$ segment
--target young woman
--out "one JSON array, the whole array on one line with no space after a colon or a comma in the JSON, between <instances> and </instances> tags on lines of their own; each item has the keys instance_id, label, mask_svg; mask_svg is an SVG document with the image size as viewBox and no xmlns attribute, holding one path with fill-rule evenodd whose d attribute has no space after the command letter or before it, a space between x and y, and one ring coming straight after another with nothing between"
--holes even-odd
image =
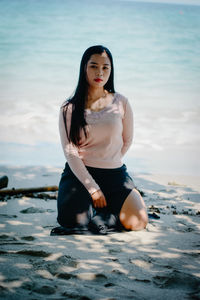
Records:
<instances>
[{"instance_id":1,"label":"young woman","mask_svg":"<svg viewBox=\"0 0 200 300\"><path fill-rule=\"evenodd\" d=\"M112 55L106 47L98 45L87 49L83 55L81 62L79 79L77 87L73 96L62 104L60 111L59 124L61 141L64 153L67 160L65 167L60 180L57 204L58 212L57 221L63 227L60 227L61 234L65 234L65 230L75 228L94 228L94 223L98 233L98 224L100 233L105 233L106 229L118 219L123 228L130 230L140 230L145 228L148 222L148 218L144 202L140 194L135 188L132 178L128 174L126 167L122 162L122 158L130 147L132 141L133 131L133 117L132 110L127 98L114 91L114 71ZM102 227L102 221L105 228Z\"/></svg>"}]
</instances>

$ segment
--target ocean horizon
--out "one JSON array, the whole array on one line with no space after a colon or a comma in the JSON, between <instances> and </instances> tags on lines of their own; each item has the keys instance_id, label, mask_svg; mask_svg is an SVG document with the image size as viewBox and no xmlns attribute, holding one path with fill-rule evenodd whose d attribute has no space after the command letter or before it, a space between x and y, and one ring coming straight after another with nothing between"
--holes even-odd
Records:
<instances>
[{"instance_id":1,"label":"ocean horizon","mask_svg":"<svg viewBox=\"0 0 200 300\"><path fill-rule=\"evenodd\" d=\"M28 166L35 165L64 167L65 159L61 146L58 128L58 116L60 106L65 99L72 95L77 85L80 62L83 52L92 45L102 44L109 48L113 56L115 76L115 90L129 99L134 115L134 141L124 160L130 170L137 173L180 174L200 176L199 148L200 144L199 132L200 108L199 102L200 92L200 5L155 3L119 0L105 0L99 1L83 0L56 0L52 1L38 0L33 1L19 0L8 1L2 0L0 4L1 17L0 22L0 105L1 109L0 126L0 165Z\"/></svg>"}]
</instances>

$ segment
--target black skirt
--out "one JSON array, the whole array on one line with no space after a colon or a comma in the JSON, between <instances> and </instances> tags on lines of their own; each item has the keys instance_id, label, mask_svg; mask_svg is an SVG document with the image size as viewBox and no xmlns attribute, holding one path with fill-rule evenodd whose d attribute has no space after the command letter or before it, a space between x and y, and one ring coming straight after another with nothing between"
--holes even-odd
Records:
<instances>
[{"instance_id":1,"label":"black skirt","mask_svg":"<svg viewBox=\"0 0 200 300\"><path fill-rule=\"evenodd\" d=\"M71 170L67 162L63 171L59 185L58 198L57 203L58 213L58 217L57 219L60 225L65 226L73 226L75 223L76 215L91 210L92 200L91 196L87 190L84 186L78 179ZM124 202L129 194L135 187L133 180L130 176L127 171L126 165L124 163L121 167L112 169L107 169L90 167L86 166L88 171L94 179L101 189L106 198L107 204L105 209L109 213L115 214L119 214Z\"/></svg>"}]
</instances>

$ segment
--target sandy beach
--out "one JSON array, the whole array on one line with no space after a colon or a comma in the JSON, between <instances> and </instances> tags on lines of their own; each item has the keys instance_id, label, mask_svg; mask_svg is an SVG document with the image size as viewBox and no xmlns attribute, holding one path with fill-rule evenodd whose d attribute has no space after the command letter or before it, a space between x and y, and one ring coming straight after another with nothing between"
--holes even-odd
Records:
<instances>
[{"instance_id":1,"label":"sandy beach","mask_svg":"<svg viewBox=\"0 0 200 300\"><path fill-rule=\"evenodd\" d=\"M135 174L134 179L138 189L144 192L144 198L149 213L155 212L161 219L150 219L146 229L138 232L131 232L113 233L106 236L88 235L50 236L50 230L58 225L56 221L56 200L52 198L46 199L23 196L15 196L0 201L0 255L0 298L12 300L29 299L52 299L56 300L67 299L98 300L113 299L200 299L200 262L199 258L200 246L199 232L200 208L200 178L179 176L142 174ZM58 185L62 168L40 167L2 167L0 169L0 176L7 175L9 179L9 188L33 187L53 185ZM55 196L56 192L51 193Z\"/></svg>"}]
</instances>

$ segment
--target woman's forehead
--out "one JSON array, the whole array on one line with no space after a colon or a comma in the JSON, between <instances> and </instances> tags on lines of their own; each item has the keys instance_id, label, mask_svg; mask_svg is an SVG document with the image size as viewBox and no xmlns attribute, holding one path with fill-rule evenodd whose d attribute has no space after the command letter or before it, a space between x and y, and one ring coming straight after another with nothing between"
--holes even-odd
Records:
<instances>
[{"instance_id":1,"label":"woman's forehead","mask_svg":"<svg viewBox=\"0 0 200 300\"><path fill-rule=\"evenodd\" d=\"M100 54L95 54L91 55L91 56L88 62L92 64L92 63L97 64L106 64L110 65L110 60L106 52L104 52Z\"/></svg>"}]
</instances>

